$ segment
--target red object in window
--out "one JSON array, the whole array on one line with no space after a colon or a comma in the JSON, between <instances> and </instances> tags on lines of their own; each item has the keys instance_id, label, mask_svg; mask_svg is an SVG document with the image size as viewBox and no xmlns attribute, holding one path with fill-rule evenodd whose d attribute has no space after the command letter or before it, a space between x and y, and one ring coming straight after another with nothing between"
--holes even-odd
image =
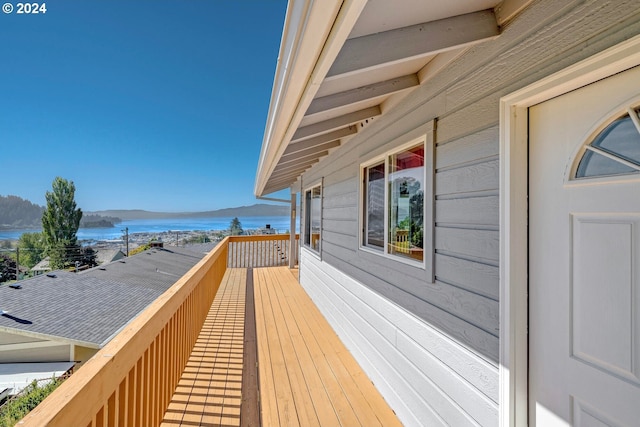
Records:
<instances>
[{"instance_id":1,"label":"red object in window","mask_svg":"<svg viewBox=\"0 0 640 427\"><path fill-rule=\"evenodd\" d=\"M402 170L411 168L415 168L424 166L424 147L421 145L400 153L396 155L396 170Z\"/></svg>"}]
</instances>

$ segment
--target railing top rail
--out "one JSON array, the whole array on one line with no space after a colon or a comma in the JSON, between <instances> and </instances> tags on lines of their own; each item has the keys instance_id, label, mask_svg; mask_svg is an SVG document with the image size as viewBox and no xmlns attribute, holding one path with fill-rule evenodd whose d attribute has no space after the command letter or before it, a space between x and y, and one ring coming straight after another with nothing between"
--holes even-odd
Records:
<instances>
[{"instance_id":1,"label":"railing top rail","mask_svg":"<svg viewBox=\"0 0 640 427\"><path fill-rule=\"evenodd\" d=\"M228 236L230 242L262 241L268 241L289 240L291 234L267 234L263 235L240 235ZM299 235L296 233L296 239L299 239Z\"/></svg>"}]
</instances>

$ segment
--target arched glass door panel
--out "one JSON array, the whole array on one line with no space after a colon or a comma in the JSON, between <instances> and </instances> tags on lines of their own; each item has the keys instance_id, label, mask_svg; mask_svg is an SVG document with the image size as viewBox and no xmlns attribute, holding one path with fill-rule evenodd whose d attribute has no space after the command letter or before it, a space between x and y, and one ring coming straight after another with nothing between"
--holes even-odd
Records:
<instances>
[{"instance_id":1,"label":"arched glass door panel","mask_svg":"<svg viewBox=\"0 0 640 427\"><path fill-rule=\"evenodd\" d=\"M640 173L640 117L638 109L629 108L626 114L616 119L606 127L586 146L581 159L576 170L575 177L577 179L636 173Z\"/></svg>"}]
</instances>

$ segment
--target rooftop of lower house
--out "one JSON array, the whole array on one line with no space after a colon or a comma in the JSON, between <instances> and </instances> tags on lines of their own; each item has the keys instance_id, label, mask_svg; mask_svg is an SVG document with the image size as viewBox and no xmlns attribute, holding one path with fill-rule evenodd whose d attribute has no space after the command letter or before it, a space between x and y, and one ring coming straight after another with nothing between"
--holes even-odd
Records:
<instances>
[{"instance_id":1,"label":"rooftop of lower house","mask_svg":"<svg viewBox=\"0 0 640 427\"><path fill-rule=\"evenodd\" d=\"M0 285L0 309L6 312L0 319L0 331L25 335L40 338L61 340L93 348L101 348L106 342L194 266L205 255L182 248L157 248L79 273L58 270L16 283L12 286Z\"/></svg>"}]
</instances>

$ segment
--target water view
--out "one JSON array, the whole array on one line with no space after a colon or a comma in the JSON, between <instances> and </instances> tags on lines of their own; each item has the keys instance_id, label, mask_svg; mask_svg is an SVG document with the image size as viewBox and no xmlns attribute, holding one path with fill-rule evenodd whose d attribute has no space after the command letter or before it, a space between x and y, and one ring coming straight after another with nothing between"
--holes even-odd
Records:
<instances>
[{"instance_id":1,"label":"water view","mask_svg":"<svg viewBox=\"0 0 640 427\"><path fill-rule=\"evenodd\" d=\"M129 234L140 233L158 233L170 231L175 232L185 231L228 230L232 217L221 217L217 218L187 218L165 219L143 219L123 221L110 228L82 228L78 230L77 237L81 240L101 241L118 239L122 238L124 229L128 228ZM286 233L290 228L290 219L286 216L269 217L265 215L258 217L239 217L243 230L253 230L265 228L267 224L278 233ZM18 229L16 230L0 230L0 240L17 240L24 232L37 232L41 229Z\"/></svg>"}]
</instances>

